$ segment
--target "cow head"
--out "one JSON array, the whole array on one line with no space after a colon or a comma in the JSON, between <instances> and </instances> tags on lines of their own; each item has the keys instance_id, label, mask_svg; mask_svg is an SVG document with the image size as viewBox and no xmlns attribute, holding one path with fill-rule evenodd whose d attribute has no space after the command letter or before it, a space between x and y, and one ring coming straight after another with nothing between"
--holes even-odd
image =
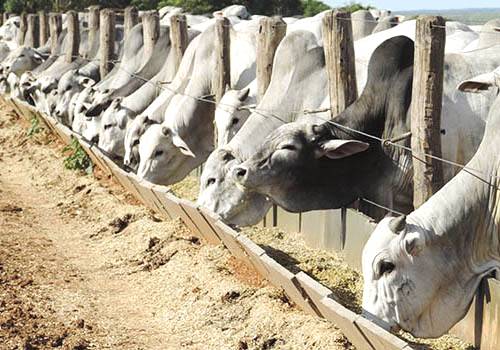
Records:
<instances>
[{"instance_id":1,"label":"cow head","mask_svg":"<svg viewBox=\"0 0 500 350\"><path fill-rule=\"evenodd\" d=\"M19 16L15 16L10 18L0 27L0 40L5 41L15 41L17 37L20 26L20 18Z\"/></svg>"},{"instance_id":2,"label":"cow head","mask_svg":"<svg viewBox=\"0 0 500 350\"><path fill-rule=\"evenodd\" d=\"M88 77L77 74L79 73L75 70L71 70L63 75L60 80L58 84L57 90L58 100L55 107L54 115L58 120L67 121L67 125L71 125L73 119L69 117L70 103L74 95L79 93L86 87L90 87L94 85L95 81Z\"/></svg>"},{"instance_id":3,"label":"cow head","mask_svg":"<svg viewBox=\"0 0 500 350\"><path fill-rule=\"evenodd\" d=\"M362 258L362 265L364 281L363 308L365 316L383 320L393 328L402 328L417 337L438 337L445 333L464 316L467 311L479 281L477 277L469 278L463 265L467 259L463 255L463 250L457 251L450 240L436 235L411 220L411 216L407 219L403 216L398 218L385 218L380 222L363 249Z\"/></svg>"},{"instance_id":4,"label":"cow head","mask_svg":"<svg viewBox=\"0 0 500 350\"><path fill-rule=\"evenodd\" d=\"M329 187L335 187L336 197L330 200L335 203L340 202L339 206L348 204L356 199L351 196L347 197L344 193L345 173L352 170L346 163L346 159L366 150L370 146L366 143L356 140L343 140L334 138L330 129L326 124L317 125L310 123L289 123L280 127L270 134L256 153L240 165L234 168L232 174L236 182L251 190L270 196L273 200L286 209L292 211L300 211L304 200L309 201L320 194L314 192L325 190L325 184L320 181L310 181L311 177L319 179L323 176L329 176Z\"/></svg>"},{"instance_id":5,"label":"cow head","mask_svg":"<svg viewBox=\"0 0 500 350\"><path fill-rule=\"evenodd\" d=\"M138 177L154 183L167 185L173 183L181 179L174 179L169 176L172 172L176 170L185 159L185 157L195 158L194 154L184 140L178 134L178 133L167 126L160 124L156 124L149 127L140 139L139 148L139 158Z\"/></svg>"},{"instance_id":6,"label":"cow head","mask_svg":"<svg viewBox=\"0 0 500 350\"><path fill-rule=\"evenodd\" d=\"M140 139L149 126L156 123L146 115L139 115L128 125L125 133L124 146L124 163L126 166L136 169L139 163L139 147Z\"/></svg>"},{"instance_id":7,"label":"cow head","mask_svg":"<svg viewBox=\"0 0 500 350\"><path fill-rule=\"evenodd\" d=\"M6 64L6 69L11 72L19 76L24 72L32 70L41 64L45 59L35 50L31 48L24 47L20 47L11 53L8 57Z\"/></svg>"},{"instance_id":8,"label":"cow head","mask_svg":"<svg viewBox=\"0 0 500 350\"><path fill-rule=\"evenodd\" d=\"M221 147L228 143L239 130L248 118L250 114L250 110L240 110L239 108L246 104L250 91L249 87L242 90L227 90L217 107L215 113L215 123L217 131L217 141L218 147Z\"/></svg>"},{"instance_id":9,"label":"cow head","mask_svg":"<svg viewBox=\"0 0 500 350\"><path fill-rule=\"evenodd\" d=\"M99 134L99 147L110 154L118 157L123 158L125 154L124 142L126 129L131 111L126 108L121 106L122 98L115 98L111 104L103 114Z\"/></svg>"},{"instance_id":10,"label":"cow head","mask_svg":"<svg viewBox=\"0 0 500 350\"><path fill-rule=\"evenodd\" d=\"M228 224L240 226L247 226L255 224L261 220L267 212L271 206L272 202L265 197L255 192L246 190L237 184L230 175L235 167L239 165L240 161L227 149L221 148L214 151L206 161L200 181L200 193L198 199L198 204L207 208L218 214Z\"/></svg>"}]
</instances>

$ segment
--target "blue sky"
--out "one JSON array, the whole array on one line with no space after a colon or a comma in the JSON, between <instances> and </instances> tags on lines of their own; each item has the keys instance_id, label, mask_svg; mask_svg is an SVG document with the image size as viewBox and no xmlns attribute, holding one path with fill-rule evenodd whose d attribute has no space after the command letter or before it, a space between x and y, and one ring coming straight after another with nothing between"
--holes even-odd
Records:
<instances>
[{"instance_id":1,"label":"blue sky","mask_svg":"<svg viewBox=\"0 0 500 350\"><path fill-rule=\"evenodd\" d=\"M369 4L378 8L394 10L404 10L427 9L452 9L467 8L500 7L500 2L493 0L476 0L472 1L468 0L438 0L440 1L432 0L414 1L394 0L359 0L355 1L365 4ZM326 3L332 6L339 6L351 2L348 0L322 0Z\"/></svg>"}]
</instances>

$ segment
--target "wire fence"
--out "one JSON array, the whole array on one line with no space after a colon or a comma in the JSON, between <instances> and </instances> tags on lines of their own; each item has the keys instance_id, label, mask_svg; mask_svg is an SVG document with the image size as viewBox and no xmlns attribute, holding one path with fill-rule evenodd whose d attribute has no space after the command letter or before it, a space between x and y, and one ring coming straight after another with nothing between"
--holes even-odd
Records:
<instances>
[{"instance_id":1,"label":"wire fence","mask_svg":"<svg viewBox=\"0 0 500 350\"><path fill-rule=\"evenodd\" d=\"M392 146L410 154L412 158L421 162L428 162L423 158L439 161L443 163L460 169L473 176L480 181L497 190L498 186L485 178L489 177L495 179L500 177L485 173L481 170L433 155L424 153L419 156L415 155L410 147L397 143L399 140L387 140L375 135L340 124L331 119L318 116L318 114L329 112L331 108L319 108L314 110L307 109L301 110L291 110L287 112L297 116L311 114L316 114L316 118L337 128L343 131L348 131L380 142L382 146ZM217 102L212 99L213 95L195 96L183 91L176 90L170 87L173 82L155 81L143 77L134 72L132 72L123 67L122 61L118 60L109 60L108 62L118 69L134 78L141 80L145 83L154 85L157 91L168 91L175 95L181 95L201 102L213 104L218 108L228 108L229 113L235 110L246 110L252 113L258 114L267 118L273 118L284 124L291 122L286 118L282 118L274 111L263 109L253 105L249 105L236 107L233 105ZM397 215L402 215L403 213L376 202L367 198L359 198L363 201ZM71 58L78 59L82 59L88 62L94 62L99 63L102 61L98 58L88 58L81 55L75 55ZM500 34L500 31L486 32L491 35L491 33ZM66 54L58 54L57 57L66 56ZM436 27L446 28L446 26L438 26ZM341 19L348 20L346 17ZM370 22L370 20L364 20Z\"/></svg>"}]
</instances>

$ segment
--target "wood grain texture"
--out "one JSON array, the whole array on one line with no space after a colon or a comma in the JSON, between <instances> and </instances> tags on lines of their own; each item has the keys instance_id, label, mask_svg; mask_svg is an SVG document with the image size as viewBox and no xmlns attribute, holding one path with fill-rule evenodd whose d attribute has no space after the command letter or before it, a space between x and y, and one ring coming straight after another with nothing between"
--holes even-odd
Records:
<instances>
[{"instance_id":1,"label":"wood grain texture","mask_svg":"<svg viewBox=\"0 0 500 350\"><path fill-rule=\"evenodd\" d=\"M50 42L51 54L56 54L56 50L57 46L58 38L62 30L62 17L60 13L50 13L49 16L49 28Z\"/></svg>"},{"instance_id":2,"label":"wood grain texture","mask_svg":"<svg viewBox=\"0 0 500 350\"><path fill-rule=\"evenodd\" d=\"M132 28L138 23L139 19L138 11L136 7L134 6L129 6L125 8L124 13L124 38L127 38Z\"/></svg>"},{"instance_id":3,"label":"wood grain texture","mask_svg":"<svg viewBox=\"0 0 500 350\"><path fill-rule=\"evenodd\" d=\"M47 42L49 38L49 28L48 17L45 11L44 12L43 10L38 12L39 24L39 46L44 46Z\"/></svg>"},{"instance_id":4,"label":"wood grain texture","mask_svg":"<svg viewBox=\"0 0 500 350\"><path fill-rule=\"evenodd\" d=\"M65 55L66 59L66 62L70 63L76 59L79 53L80 36L79 25L78 13L75 11L68 11L66 14L67 34L67 38L66 41L67 43Z\"/></svg>"},{"instance_id":5,"label":"wood grain texture","mask_svg":"<svg viewBox=\"0 0 500 350\"><path fill-rule=\"evenodd\" d=\"M286 24L281 17L265 17L259 20L259 30L257 36L257 54L256 69L258 90L257 99L259 102L265 93L270 83L273 67L273 63L277 47L286 34Z\"/></svg>"},{"instance_id":6,"label":"wood grain texture","mask_svg":"<svg viewBox=\"0 0 500 350\"><path fill-rule=\"evenodd\" d=\"M170 19L170 38L172 50L173 50L174 58L175 71L177 72L182 60L183 56L188 44L188 38L187 21L185 15L173 15Z\"/></svg>"},{"instance_id":7,"label":"wood grain texture","mask_svg":"<svg viewBox=\"0 0 500 350\"><path fill-rule=\"evenodd\" d=\"M414 184L414 205L416 209L443 186L443 171L441 161L426 157L424 154L441 157L441 117L443 86L443 75L444 53L446 32L444 18L437 16L426 16L418 19L416 26L414 76L412 90L411 123L411 130L412 134L411 145L413 154Z\"/></svg>"},{"instance_id":8,"label":"wood grain texture","mask_svg":"<svg viewBox=\"0 0 500 350\"><path fill-rule=\"evenodd\" d=\"M350 12L330 11L323 17L322 26L323 38L326 64L329 81L329 91L331 111L331 117L333 118L340 113L358 98L355 69L355 60L351 20Z\"/></svg>"},{"instance_id":9,"label":"wood grain texture","mask_svg":"<svg viewBox=\"0 0 500 350\"><path fill-rule=\"evenodd\" d=\"M36 48L40 46L39 35L39 20L38 15L34 14L28 14L27 19L27 26L25 38L24 43L25 46L32 48Z\"/></svg>"},{"instance_id":10,"label":"wood grain texture","mask_svg":"<svg viewBox=\"0 0 500 350\"><path fill-rule=\"evenodd\" d=\"M219 103L225 91L227 85L231 85L230 66L230 22L227 18L221 17L216 19L215 30L216 34L215 43L215 49L216 57L215 72L213 84L213 89L217 103Z\"/></svg>"},{"instance_id":11,"label":"wood grain texture","mask_svg":"<svg viewBox=\"0 0 500 350\"><path fill-rule=\"evenodd\" d=\"M113 62L110 62L115 59L114 54L115 20L115 12L109 9L105 9L100 12L100 47L99 51L100 59L100 75L102 79L110 72L113 67Z\"/></svg>"}]
</instances>

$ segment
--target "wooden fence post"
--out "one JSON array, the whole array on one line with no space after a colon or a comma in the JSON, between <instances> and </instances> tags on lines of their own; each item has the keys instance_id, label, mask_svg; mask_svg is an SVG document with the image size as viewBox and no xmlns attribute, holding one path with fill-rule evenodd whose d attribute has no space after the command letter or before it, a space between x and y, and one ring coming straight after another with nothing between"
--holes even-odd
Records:
<instances>
[{"instance_id":1,"label":"wooden fence post","mask_svg":"<svg viewBox=\"0 0 500 350\"><path fill-rule=\"evenodd\" d=\"M110 71L113 67L114 53L114 42L115 34L114 36L115 26L115 14L113 10L109 9L105 9L100 12L100 76L102 80Z\"/></svg>"},{"instance_id":2,"label":"wooden fence post","mask_svg":"<svg viewBox=\"0 0 500 350\"><path fill-rule=\"evenodd\" d=\"M27 28L24 43L26 47L35 48L39 47L39 24L38 15L34 14L28 14L27 17Z\"/></svg>"},{"instance_id":3,"label":"wooden fence post","mask_svg":"<svg viewBox=\"0 0 500 350\"><path fill-rule=\"evenodd\" d=\"M0 12L0 26L2 26L5 22L5 20L4 13Z\"/></svg>"},{"instance_id":4,"label":"wooden fence post","mask_svg":"<svg viewBox=\"0 0 500 350\"><path fill-rule=\"evenodd\" d=\"M124 15L124 38L127 38L131 30L138 22L139 17L137 8L134 6L129 6L125 8Z\"/></svg>"},{"instance_id":5,"label":"wooden fence post","mask_svg":"<svg viewBox=\"0 0 500 350\"><path fill-rule=\"evenodd\" d=\"M352 26L350 13L339 11L329 11L323 18L322 27L326 64L329 81L329 89L331 113L331 119L336 116L357 99L357 90L355 68L355 61L352 31Z\"/></svg>"},{"instance_id":6,"label":"wooden fence post","mask_svg":"<svg viewBox=\"0 0 500 350\"><path fill-rule=\"evenodd\" d=\"M229 19L224 17L216 18L215 29L216 38L215 41L215 46L216 62L213 86L216 102L219 103L225 91L226 85L231 85L230 66L230 27L231 25Z\"/></svg>"},{"instance_id":7,"label":"wooden fence post","mask_svg":"<svg viewBox=\"0 0 500 350\"><path fill-rule=\"evenodd\" d=\"M51 53L52 55L56 54L56 50L59 36L62 31L62 17L60 13L50 13L49 16L49 23L50 43Z\"/></svg>"},{"instance_id":8,"label":"wooden fence post","mask_svg":"<svg viewBox=\"0 0 500 350\"><path fill-rule=\"evenodd\" d=\"M85 58L90 58L94 57L98 49L97 38L99 27L100 5L89 6L88 13L88 40L87 49L85 53ZM95 43L95 48L91 45Z\"/></svg>"},{"instance_id":9,"label":"wooden fence post","mask_svg":"<svg viewBox=\"0 0 500 350\"><path fill-rule=\"evenodd\" d=\"M144 53L143 57L149 57L152 53L157 40L159 36L160 28L158 11L155 10L151 11L145 11L142 17L143 31L144 49Z\"/></svg>"},{"instance_id":10,"label":"wooden fence post","mask_svg":"<svg viewBox=\"0 0 500 350\"><path fill-rule=\"evenodd\" d=\"M175 72L177 72L188 44L188 40L187 21L185 15L173 15L170 19L170 37L172 48L174 51L174 57Z\"/></svg>"},{"instance_id":11,"label":"wooden fence post","mask_svg":"<svg viewBox=\"0 0 500 350\"><path fill-rule=\"evenodd\" d=\"M412 134L411 143L413 156L414 206L416 209L443 186L443 170L441 161L425 156L424 154L441 157L441 117L443 86L443 74L445 39L446 39L445 20L439 16L426 16L418 19L416 25L414 69L412 92L411 121L411 130Z\"/></svg>"},{"instance_id":12,"label":"wooden fence post","mask_svg":"<svg viewBox=\"0 0 500 350\"><path fill-rule=\"evenodd\" d=\"M270 83L272 72L275 53L279 44L286 34L286 24L281 17L265 17L259 20L259 30L257 36L257 53L256 70L258 90L257 97L258 102L260 102Z\"/></svg>"},{"instance_id":13,"label":"wooden fence post","mask_svg":"<svg viewBox=\"0 0 500 350\"><path fill-rule=\"evenodd\" d=\"M1 24L5 24L10 17L10 13L8 12L4 12L2 18L3 18L2 22L4 22Z\"/></svg>"},{"instance_id":14,"label":"wooden fence post","mask_svg":"<svg viewBox=\"0 0 500 350\"><path fill-rule=\"evenodd\" d=\"M20 23L19 30L17 38L17 41L19 46L23 46L24 45L25 37L27 29L27 17L26 13L23 12L20 16Z\"/></svg>"},{"instance_id":15,"label":"wooden fence post","mask_svg":"<svg viewBox=\"0 0 500 350\"><path fill-rule=\"evenodd\" d=\"M68 11L66 14L67 32L67 36L66 34L67 39L66 62L71 63L76 59L79 54L80 35L79 26L78 13L75 11Z\"/></svg>"},{"instance_id":16,"label":"wooden fence post","mask_svg":"<svg viewBox=\"0 0 500 350\"><path fill-rule=\"evenodd\" d=\"M39 46L44 46L47 42L49 38L49 27L47 15L45 11L42 10L38 12L39 22Z\"/></svg>"}]
</instances>

